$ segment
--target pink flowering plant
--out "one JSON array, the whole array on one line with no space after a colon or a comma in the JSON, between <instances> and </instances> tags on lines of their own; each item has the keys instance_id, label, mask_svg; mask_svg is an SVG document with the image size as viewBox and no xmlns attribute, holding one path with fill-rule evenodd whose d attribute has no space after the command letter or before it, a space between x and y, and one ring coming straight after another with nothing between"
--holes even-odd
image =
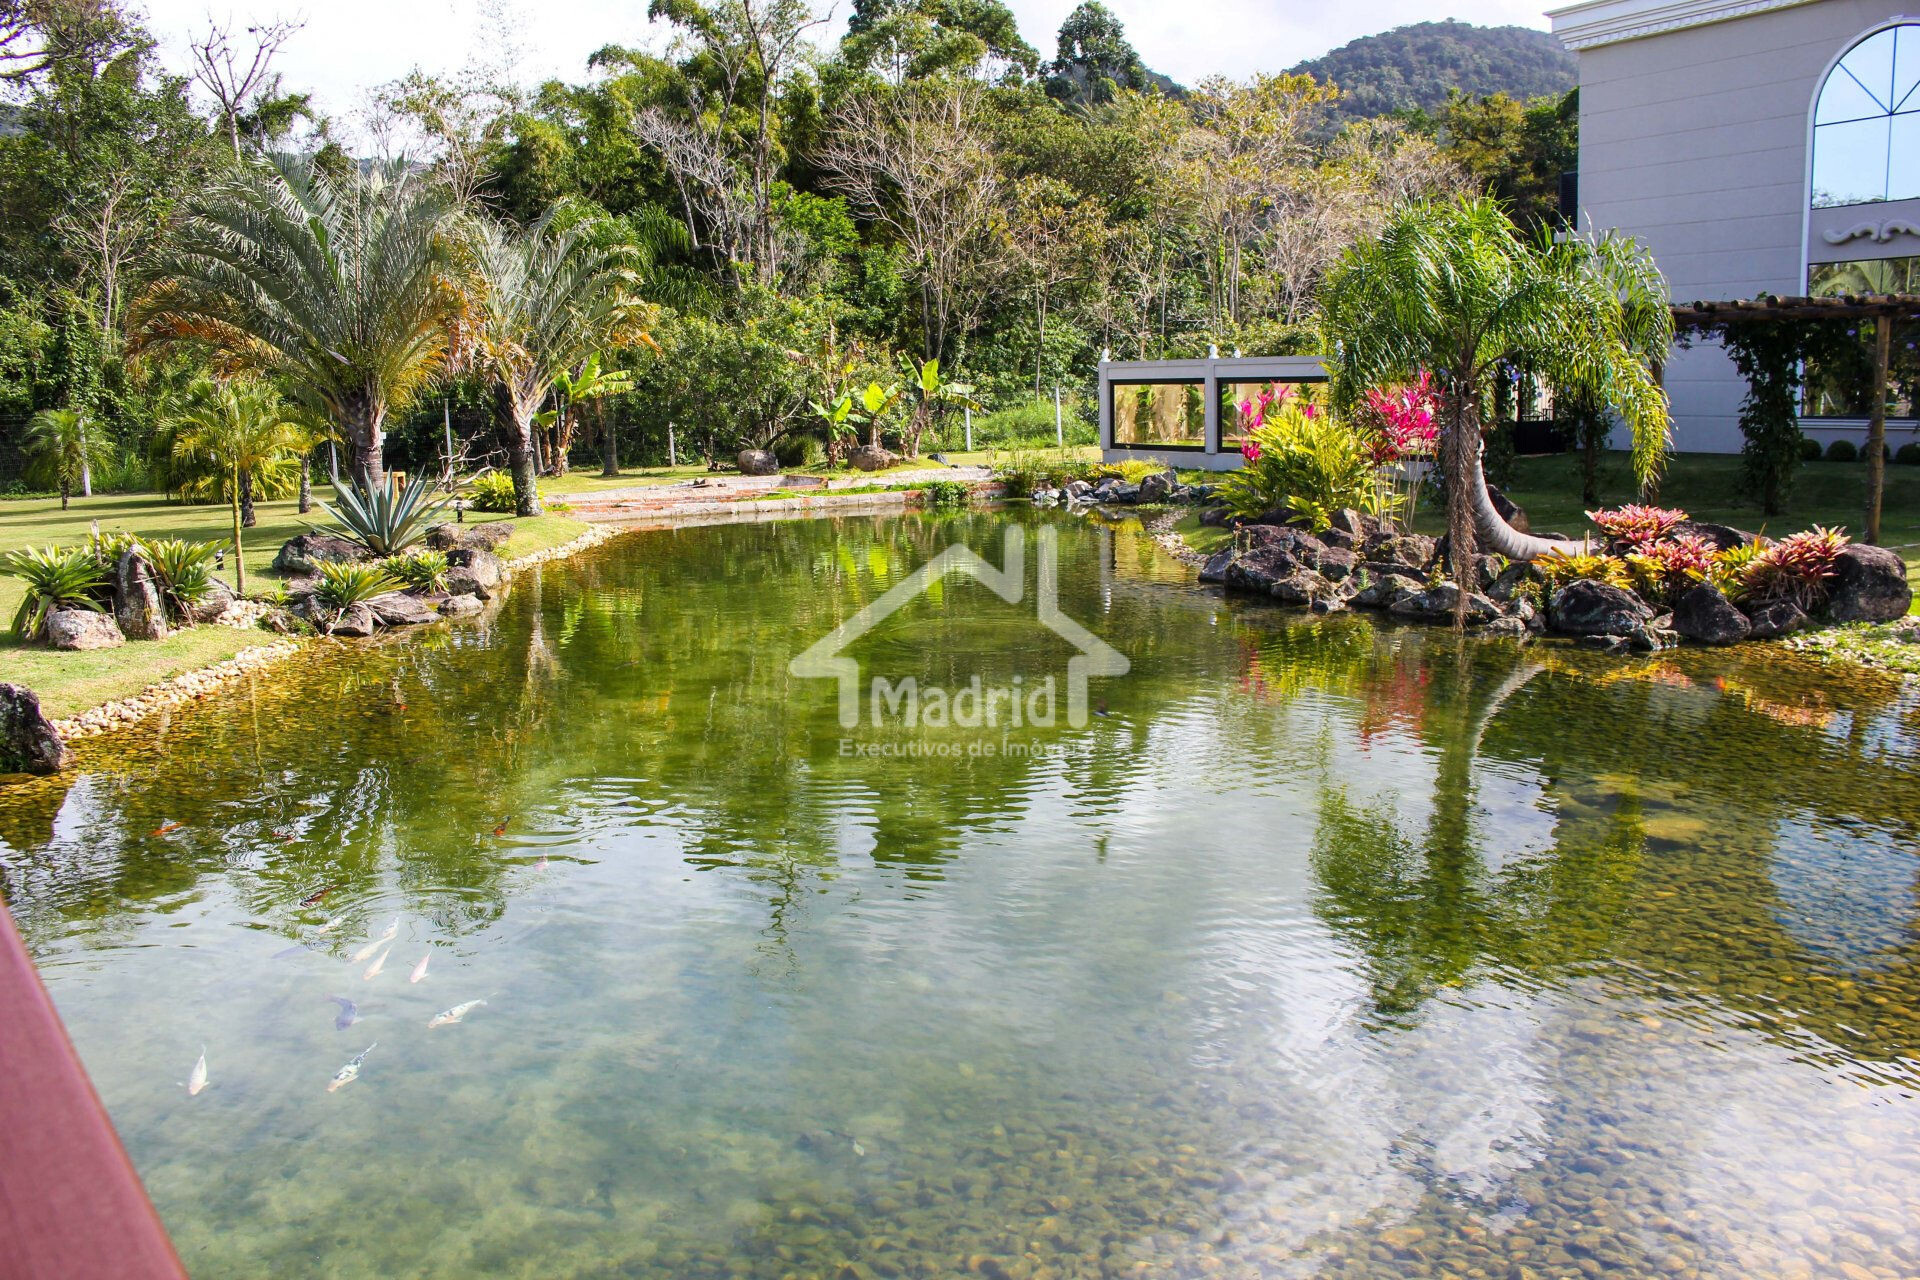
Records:
<instances>
[{"instance_id":1,"label":"pink flowering plant","mask_svg":"<svg viewBox=\"0 0 1920 1280\"><path fill-rule=\"evenodd\" d=\"M1339 509L1353 508L1381 516L1391 516L1397 508L1397 499L1378 482L1365 435L1334 416L1289 396L1273 396L1264 403L1250 402L1242 408L1243 466L1228 476L1222 486L1222 497L1241 515L1258 515L1283 507L1318 531L1328 528Z\"/></svg>"},{"instance_id":2,"label":"pink flowering plant","mask_svg":"<svg viewBox=\"0 0 1920 1280\"><path fill-rule=\"evenodd\" d=\"M1844 531L1817 526L1780 539L1754 555L1742 574L1743 599L1754 602L1789 600L1808 612L1825 599L1838 554L1851 540Z\"/></svg>"},{"instance_id":3,"label":"pink flowering plant","mask_svg":"<svg viewBox=\"0 0 1920 1280\"><path fill-rule=\"evenodd\" d=\"M1660 540L1688 518L1686 511L1639 504L1629 504L1617 508L1586 512L1588 517L1610 537L1645 546Z\"/></svg>"},{"instance_id":4,"label":"pink flowering plant","mask_svg":"<svg viewBox=\"0 0 1920 1280\"><path fill-rule=\"evenodd\" d=\"M1408 459L1430 457L1435 452L1439 433L1438 417L1439 399L1431 374L1423 370L1413 382L1390 388L1373 388L1366 392L1356 413L1356 420L1367 435L1374 462L1378 466L1392 465Z\"/></svg>"}]
</instances>

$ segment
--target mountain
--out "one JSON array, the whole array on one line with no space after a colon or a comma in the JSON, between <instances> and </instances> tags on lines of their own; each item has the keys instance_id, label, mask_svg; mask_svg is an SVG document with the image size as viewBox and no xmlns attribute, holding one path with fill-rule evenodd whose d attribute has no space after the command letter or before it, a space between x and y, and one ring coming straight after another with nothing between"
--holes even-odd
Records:
<instances>
[{"instance_id":1,"label":"mountain","mask_svg":"<svg viewBox=\"0 0 1920 1280\"><path fill-rule=\"evenodd\" d=\"M1518 26L1484 27L1448 20L1413 24L1355 40L1316 59L1305 61L1291 69L1335 84L1345 91L1336 113L1343 119L1357 119L1416 108L1432 111L1444 103L1451 89L1481 95L1502 92L1521 100L1570 90L1577 84L1576 61L1550 33Z\"/></svg>"}]
</instances>

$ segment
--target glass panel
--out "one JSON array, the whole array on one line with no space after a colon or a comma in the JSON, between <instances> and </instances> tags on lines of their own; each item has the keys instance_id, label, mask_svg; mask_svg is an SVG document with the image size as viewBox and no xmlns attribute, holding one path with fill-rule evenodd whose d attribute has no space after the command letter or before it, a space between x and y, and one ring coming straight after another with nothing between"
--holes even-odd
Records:
<instances>
[{"instance_id":1,"label":"glass panel","mask_svg":"<svg viewBox=\"0 0 1920 1280\"><path fill-rule=\"evenodd\" d=\"M1809 272L1809 293L1814 296L1878 293L1898 293L1913 292L1916 279L1920 279L1920 258L1906 257L1813 264Z\"/></svg>"},{"instance_id":2,"label":"glass panel","mask_svg":"<svg viewBox=\"0 0 1920 1280\"><path fill-rule=\"evenodd\" d=\"M1205 448L1204 383L1113 384L1113 440L1117 447Z\"/></svg>"},{"instance_id":3,"label":"glass panel","mask_svg":"<svg viewBox=\"0 0 1920 1280\"><path fill-rule=\"evenodd\" d=\"M1896 48L1893 107L1897 111L1917 104L1913 101L1915 88L1920 86L1920 28L1905 26L1895 28Z\"/></svg>"},{"instance_id":4,"label":"glass panel","mask_svg":"<svg viewBox=\"0 0 1920 1280\"><path fill-rule=\"evenodd\" d=\"M1920 113L1903 113L1892 118L1888 170L1887 199L1902 200L1920 196ZM1920 47L1920 37L1913 42Z\"/></svg>"},{"instance_id":5,"label":"glass panel","mask_svg":"<svg viewBox=\"0 0 1920 1280\"><path fill-rule=\"evenodd\" d=\"M1886 114L1885 108L1850 76L1837 68L1829 77L1820 95L1816 111L1816 125L1872 117Z\"/></svg>"},{"instance_id":6,"label":"glass panel","mask_svg":"<svg viewBox=\"0 0 1920 1280\"><path fill-rule=\"evenodd\" d=\"M1882 111L1891 111L1893 102L1894 60L1897 28L1883 31L1860 43L1841 60L1839 71L1849 74L1879 102Z\"/></svg>"},{"instance_id":7,"label":"glass panel","mask_svg":"<svg viewBox=\"0 0 1920 1280\"><path fill-rule=\"evenodd\" d=\"M1871 120L1819 126L1815 130L1812 203L1816 208L1872 202L1885 198L1890 119L1883 117Z\"/></svg>"},{"instance_id":8,"label":"glass panel","mask_svg":"<svg viewBox=\"0 0 1920 1280\"><path fill-rule=\"evenodd\" d=\"M1327 384L1321 381L1301 382L1263 381L1221 383L1222 451L1237 450L1245 439L1249 424L1271 404L1289 399L1321 407L1325 405Z\"/></svg>"},{"instance_id":9,"label":"glass panel","mask_svg":"<svg viewBox=\"0 0 1920 1280\"><path fill-rule=\"evenodd\" d=\"M1807 362L1803 396L1803 417L1867 418L1870 411L1875 322L1866 322L1848 328L1845 350L1831 359ZM1920 256L1817 264L1809 268L1809 293L1814 296L1872 293L1910 293L1920 289ZM1920 394L1920 323L1896 323L1892 336L1889 371L1888 415L1897 418L1914 418L1916 399Z\"/></svg>"}]
</instances>

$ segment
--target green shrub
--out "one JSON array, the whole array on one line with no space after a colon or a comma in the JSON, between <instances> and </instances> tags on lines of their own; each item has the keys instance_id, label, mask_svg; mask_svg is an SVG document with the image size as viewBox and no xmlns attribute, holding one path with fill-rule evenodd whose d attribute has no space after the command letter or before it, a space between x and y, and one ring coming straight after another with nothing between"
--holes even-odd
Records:
<instances>
[{"instance_id":1,"label":"green shrub","mask_svg":"<svg viewBox=\"0 0 1920 1280\"><path fill-rule=\"evenodd\" d=\"M391 575L384 564L374 565L360 563L320 562L320 580L314 593L320 604L336 612L399 589L402 583Z\"/></svg>"},{"instance_id":2,"label":"green shrub","mask_svg":"<svg viewBox=\"0 0 1920 1280\"><path fill-rule=\"evenodd\" d=\"M23 641L42 638L48 615L55 610L75 608L102 611L102 594L107 586L106 571L90 547L57 548L50 546L13 551L0 558L0 569L26 580L26 595L13 620L13 633Z\"/></svg>"},{"instance_id":3,"label":"green shrub","mask_svg":"<svg viewBox=\"0 0 1920 1280\"><path fill-rule=\"evenodd\" d=\"M179 539L158 539L141 543L145 557L152 566L169 612L177 620L187 620L195 606L205 599L212 589L212 567L227 545L221 542L190 542Z\"/></svg>"},{"instance_id":4,"label":"green shrub","mask_svg":"<svg viewBox=\"0 0 1920 1280\"><path fill-rule=\"evenodd\" d=\"M971 489L965 482L940 480L929 483L925 488L927 506L932 509L955 509L967 507L971 500Z\"/></svg>"},{"instance_id":5,"label":"green shrub","mask_svg":"<svg viewBox=\"0 0 1920 1280\"><path fill-rule=\"evenodd\" d=\"M400 554L424 537L426 530L446 507L446 501L433 495L434 477L420 474L399 491L384 485L369 493L356 478L351 487L337 492L337 507L322 503L322 508L337 521L344 535L381 557Z\"/></svg>"},{"instance_id":6,"label":"green shrub","mask_svg":"<svg viewBox=\"0 0 1920 1280\"><path fill-rule=\"evenodd\" d=\"M993 475L1005 484L1011 495L1023 497L1036 489L1061 487L1073 480L1093 480L1097 474L1098 464L1061 451L1035 450L1015 453L996 460L993 467Z\"/></svg>"},{"instance_id":7,"label":"green shrub","mask_svg":"<svg viewBox=\"0 0 1920 1280\"><path fill-rule=\"evenodd\" d=\"M516 510L516 496L512 477L508 473L495 470L480 473L467 483L468 497L473 509L484 512L511 513Z\"/></svg>"},{"instance_id":8,"label":"green shrub","mask_svg":"<svg viewBox=\"0 0 1920 1280\"><path fill-rule=\"evenodd\" d=\"M1223 499L1239 513L1253 516L1282 506L1307 519L1316 533L1328 528L1335 512L1349 507L1388 517L1400 500L1385 490L1376 477L1369 445L1356 430L1325 413L1307 413L1300 405L1288 404L1279 412L1269 412L1264 424L1253 431L1242 451L1246 462L1240 470L1230 473L1221 487Z\"/></svg>"},{"instance_id":9,"label":"green shrub","mask_svg":"<svg viewBox=\"0 0 1920 1280\"><path fill-rule=\"evenodd\" d=\"M1097 469L1099 476L1116 476L1126 484L1137 485L1148 476L1164 472L1169 465L1161 460L1127 459L1116 463L1100 464Z\"/></svg>"},{"instance_id":10,"label":"green shrub","mask_svg":"<svg viewBox=\"0 0 1920 1280\"><path fill-rule=\"evenodd\" d=\"M404 584L409 589L424 592L438 591L444 587L449 565L447 556L441 551L425 550L408 555L391 557L384 561L381 566L389 576Z\"/></svg>"},{"instance_id":11,"label":"green shrub","mask_svg":"<svg viewBox=\"0 0 1920 1280\"><path fill-rule=\"evenodd\" d=\"M976 448L1021 450L1056 447L1054 406L1048 398L1012 406L974 417L973 440ZM1097 424L1085 420L1070 403L1063 408L1061 428L1066 446L1097 443ZM965 427L959 416L952 416L943 431L942 443L946 448L957 449L965 444Z\"/></svg>"},{"instance_id":12,"label":"green shrub","mask_svg":"<svg viewBox=\"0 0 1920 1280\"><path fill-rule=\"evenodd\" d=\"M1920 442L1909 442L1901 446L1894 454L1894 461L1899 464L1908 465L1920 464Z\"/></svg>"},{"instance_id":13,"label":"green shrub","mask_svg":"<svg viewBox=\"0 0 1920 1280\"><path fill-rule=\"evenodd\" d=\"M1831 442L1825 450L1825 456L1828 461L1839 462L1854 462L1860 457L1860 450L1850 440L1838 439Z\"/></svg>"},{"instance_id":14,"label":"green shrub","mask_svg":"<svg viewBox=\"0 0 1920 1280\"><path fill-rule=\"evenodd\" d=\"M1822 447L1817 440L1803 436L1799 443L1799 451L1800 457L1803 462L1819 461L1823 455Z\"/></svg>"},{"instance_id":15,"label":"green shrub","mask_svg":"<svg viewBox=\"0 0 1920 1280\"><path fill-rule=\"evenodd\" d=\"M802 434L785 436L773 446L773 451L780 466L787 470L799 470L820 465L825 459L824 447L816 437Z\"/></svg>"}]
</instances>

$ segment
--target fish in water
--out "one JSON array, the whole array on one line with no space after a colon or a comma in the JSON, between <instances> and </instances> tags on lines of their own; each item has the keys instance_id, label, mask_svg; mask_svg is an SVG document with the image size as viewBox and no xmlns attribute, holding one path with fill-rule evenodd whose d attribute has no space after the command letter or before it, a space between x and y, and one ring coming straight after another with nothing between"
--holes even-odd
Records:
<instances>
[{"instance_id":1,"label":"fish in water","mask_svg":"<svg viewBox=\"0 0 1920 1280\"><path fill-rule=\"evenodd\" d=\"M368 1054L378 1045L376 1041L365 1050L353 1058L333 1075L328 1086L328 1092L335 1091L358 1078L361 1066Z\"/></svg>"},{"instance_id":2,"label":"fish in water","mask_svg":"<svg viewBox=\"0 0 1920 1280\"><path fill-rule=\"evenodd\" d=\"M300 900L300 906L314 906L324 900L335 888L331 885L325 885Z\"/></svg>"},{"instance_id":3,"label":"fish in water","mask_svg":"<svg viewBox=\"0 0 1920 1280\"><path fill-rule=\"evenodd\" d=\"M486 999L477 999L453 1006L435 1015L428 1024L429 1029L460 1023L468 1013L477 1007L487 1004Z\"/></svg>"},{"instance_id":4,"label":"fish in water","mask_svg":"<svg viewBox=\"0 0 1920 1280\"><path fill-rule=\"evenodd\" d=\"M492 834L497 837L505 835L512 819L510 817L501 820L493 829Z\"/></svg>"},{"instance_id":5,"label":"fish in water","mask_svg":"<svg viewBox=\"0 0 1920 1280\"><path fill-rule=\"evenodd\" d=\"M342 996L334 995L327 998L339 1006L340 1010L334 1024L337 1030L346 1030L359 1021L357 1002Z\"/></svg>"},{"instance_id":6,"label":"fish in water","mask_svg":"<svg viewBox=\"0 0 1920 1280\"><path fill-rule=\"evenodd\" d=\"M409 977L409 983L418 983L426 977L431 954L430 952L422 956L410 972Z\"/></svg>"},{"instance_id":7,"label":"fish in water","mask_svg":"<svg viewBox=\"0 0 1920 1280\"><path fill-rule=\"evenodd\" d=\"M320 925L316 931L317 935L325 935L346 921L346 916L335 916Z\"/></svg>"},{"instance_id":8,"label":"fish in water","mask_svg":"<svg viewBox=\"0 0 1920 1280\"><path fill-rule=\"evenodd\" d=\"M174 831L181 829L181 824L177 822L168 821L163 823L152 832L151 835L157 837L166 835Z\"/></svg>"},{"instance_id":9,"label":"fish in water","mask_svg":"<svg viewBox=\"0 0 1920 1280\"><path fill-rule=\"evenodd\" d=\"M292 843L297 840L297 836L290 831L282 830L273 830L269 834L285 843Z\"/></svg>"},{"instance_id":10,"label":"fish in water","mask_svg":"<svg viewBox=\"0 0 1920 1280\"><path fill-rule=\"evenodd\" d=\"M388 946L368 968L363 975L364 980L371 980L381 973L392 947Z\"/></svg>"},{"instance_id":11,"label":"fish in water","mask_svg":"<svg viewBox=\"0 0 1920 1280\"><path fill-rule=\"evenodd\" d=\"M355 953L352 959L352 963L362 963L385 943L393 939L397 934L400 922L397 916L386 931Z\"/></svg>"},{"instance_id":12,"label":"fish in water","mask_svg":"<svg viewBox=\"0 0 1920 1280\"><path fill-rule=\"evenodd\" d=\"M549 867L549 860L547 856L543 854L533 865L533 871L538 873L547 871Z\"/></svg>"},{"instance_id":13,"label":"fish in water","mask_svg":"<svg viewBox=\"0 0 1920 1280\"><path fill-rule=\"evenodd\" d=\"M208 1070L204 1045L200 1055L191 1072L185 1086L189 1096L195 1096L208 1086Z\"/></svg>"}]
</instances>

